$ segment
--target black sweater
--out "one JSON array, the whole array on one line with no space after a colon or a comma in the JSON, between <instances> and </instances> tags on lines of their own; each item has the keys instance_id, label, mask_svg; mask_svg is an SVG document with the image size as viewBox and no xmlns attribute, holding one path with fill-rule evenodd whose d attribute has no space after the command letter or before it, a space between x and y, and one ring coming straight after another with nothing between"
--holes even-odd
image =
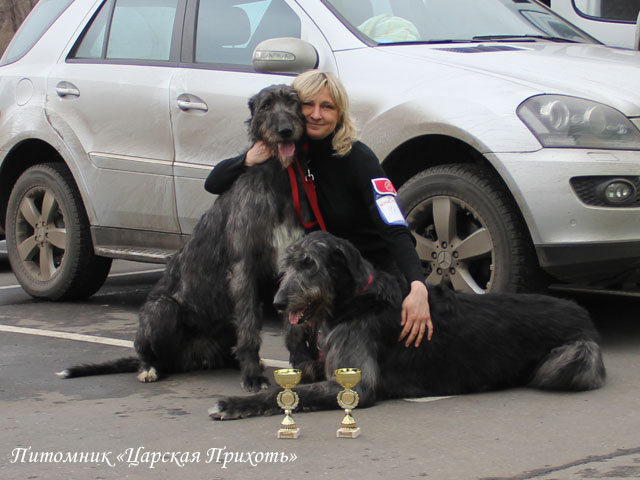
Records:
<instances>
[{"instance_id":1,"label":"black sweater","mask_svg":"<svg viewBox=\"0 0 640 480\"><path fill-rule=\"evenodd\" d=\"M314 176L319 207L329 232L352 242L366 259L370 261L378 268L389 270L396 264L408 282L424 280L424 273L415 248L415 242L404 221L404 216L393 215L395 197L385 180L386 175L374 153L363 143L355 141L351 152L345 157L332 156L331 137L320 141L309 141L309 153L308 168ZM219 162L205 181L205 189L211 193L220 194L227 190L248 167L244 165L245 154ZM374 187L373 179L384 179L376 182ZM387 206L380 210L378 204Z\"/></svg>"}]
</instances>

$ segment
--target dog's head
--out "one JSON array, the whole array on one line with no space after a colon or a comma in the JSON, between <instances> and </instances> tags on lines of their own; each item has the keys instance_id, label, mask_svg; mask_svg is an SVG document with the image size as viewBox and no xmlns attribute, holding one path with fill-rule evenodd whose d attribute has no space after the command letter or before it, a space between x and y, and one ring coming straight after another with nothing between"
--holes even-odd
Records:
<instances>
[{"instance_id":1,"label":"dog's head","mask_svg":"<svg viewBox=\"0 0 640 480\"><path fill-rule=\"evenodd\" d=\"M358 250L349 242L324 232L317 231L311 233L289 246L283 258L281 265L282 276L279 288L274 298L274 305L277 310L287 315L289 323L296 324L311 320L323 321L333 317L336 308L363 292L363 288L371 283L373 268L367 261L362 258Z\"/></svg>"},{"instance_id":2,"label":"dog's head","mask_svg":"<svg viewBox=\"0 0 640 480\"><path fill-rule=\"evenodd\" d=\"M304 118L301 111L301 104L297 93L291 86L284 85L273 85L265 88L249 99L249 105L251 117L248 121L251 140L255 142L260 140L267 144L277 155L284 168L291 164L294 158L297 144L303 137L305 130Z\"/></svg>"}]
</instances>

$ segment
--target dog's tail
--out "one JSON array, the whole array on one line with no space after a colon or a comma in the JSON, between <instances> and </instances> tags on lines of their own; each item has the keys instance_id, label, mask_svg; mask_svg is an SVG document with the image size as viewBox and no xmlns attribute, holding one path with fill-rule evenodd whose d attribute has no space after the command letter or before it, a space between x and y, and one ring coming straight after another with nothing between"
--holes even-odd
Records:
<instances>
[{"instance_id":1,"label":"dog's tail","mask_svg":"<svg viewBox=\"0 0 640 480\"><path fill-rule=\"evenodd\" d=\"M531 385L542 389L582 391L600 388L605 383L606 373L599 344L592 340L580 340L553 349L536 370Z\"/></svg>"},{"instance_id":2,"label":"dog's tail","mask_svg":"<svg viewBox=\"0 0 640 480\"><path fill-rule=\"evenodd\" d=\"M137 356L132 356L95 364L84 364L68 368L56 374L62 378L70 378L95 375L99 375L120 373L137 372L142 364Z\"/></svg>"}]
</instances>

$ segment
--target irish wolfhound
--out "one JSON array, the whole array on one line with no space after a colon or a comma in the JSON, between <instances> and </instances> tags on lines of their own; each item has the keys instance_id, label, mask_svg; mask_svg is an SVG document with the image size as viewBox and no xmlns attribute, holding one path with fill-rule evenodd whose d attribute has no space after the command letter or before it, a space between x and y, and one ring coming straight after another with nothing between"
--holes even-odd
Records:
<instances>
[{"instance_id":1,"label":"irish wolfhound","mask_svg":"<svg viewBox=\"0 0 640 480\"><path fill-rule=\"evenodd\" d=\"M100 364L79 365L59 373L62 378L139 370L138 379L142 382L153 382L162 374L205 368L240 366L243 387L254 392L268 385L259 356L260 336L263 314L261 299L268 298L270 302L277 287L277 261L286 246L304 234L293 206L289 176L285 170L292 162L295 148L304 133L304 122L297 93L290 86L276 85L262 90L249 101L250 112L249 129L251 141L262 140L279 154L264 163L250 168L204 213L187 243L168 263L163 276L150 293L139 315L139 326L135 341L136 356Z\"/></svg>"},{"instance_id":2,"label":"irish wolfhound","mask_svg":"<svg viewBox=\"0 0 640 480\"><path fill-rule=\"evenodd\" d=\"M356 367L362 369L362 379L356 387L362 407L371 406L379 399L460 394L527 385L543 389L577 391L599 388L605 382L605 371L598 342L599 337L586 311L572 302L541 295L523 294L461 294L439 286L430 288L430 306L435 332L432 340L423 342L419 348L407 348L397 340L400 330L401 295L395 280L385 273L377 271L346 241L319 232L310 234L289 247L283 261L284 273L274 304L287 314L292 322L318 319L322 321L320 347L323 352L327 381L300 385L295 388L300 397L298 410L339 408L335 398L342 387L332 379L335 368ZM221 399L209 412L213 419L231 419L279 412L276 399L279 388L271 388L255 395Z\"/></svg>"}]
</instances>

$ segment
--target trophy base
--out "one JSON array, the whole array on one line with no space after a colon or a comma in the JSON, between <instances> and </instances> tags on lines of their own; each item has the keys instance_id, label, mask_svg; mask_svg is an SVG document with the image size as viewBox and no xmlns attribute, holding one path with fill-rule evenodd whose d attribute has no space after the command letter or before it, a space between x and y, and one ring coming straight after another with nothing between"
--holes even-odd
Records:
<instances>
[{"instance_id":1,"label":"trophy base","mask_svg":"<svg viewBox=\"0 0 640 480\"><path fill-rule=\"evenodd\" d=\"M360 434L360 428L358 427L354 429L350 429L340 428L338 429L336 434L337 438L357 438Z\"/></svg>"},{"instance_id":2,"label":"trophy base","mask_svg":"<svg viewBox=\"0 0 640 480\"><path fill-rule=\"evenodd\" d=\"M282 439L297 439L299 436L299 428L295 428L297 429L279 429L277 433L277 438Z\"/></svg>"}]
</instances>

